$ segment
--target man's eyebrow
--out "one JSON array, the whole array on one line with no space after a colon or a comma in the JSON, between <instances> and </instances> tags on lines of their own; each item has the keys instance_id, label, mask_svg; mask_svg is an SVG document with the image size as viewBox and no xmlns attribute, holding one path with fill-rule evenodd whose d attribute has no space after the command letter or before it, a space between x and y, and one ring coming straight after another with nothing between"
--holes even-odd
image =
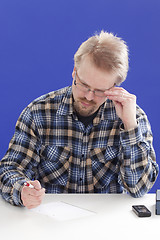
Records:
<instances>
[{"instance_id":1,"label":"man's eyebrow","mask_svg":"<svg viewBox=\"0 0 160 240\"><path fill-rule=\"evenodd\" d=\"M78 77L81 83L87 86L87 87L91 87L86 83L85 84L85 80L84 82L78 75Z\"/></svg>"},{"instance_id":2,"label":"man's eyebrow","mask_svg":"<svg viewBox=\"0 0 160 240\"><path fill-rule=\"evenodd\" d=\"M85 81L80 78L77 72L78 79L79 77L80 82L88 87L91 87L86 83L85 82Z\"/></svg>"}]
</instances>

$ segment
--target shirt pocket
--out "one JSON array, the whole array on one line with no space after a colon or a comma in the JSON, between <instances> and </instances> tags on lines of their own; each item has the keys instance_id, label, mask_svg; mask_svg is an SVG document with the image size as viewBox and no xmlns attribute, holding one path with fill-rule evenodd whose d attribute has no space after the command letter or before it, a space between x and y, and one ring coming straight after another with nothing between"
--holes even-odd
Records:
<instances>
[{"instance_id":1,"label":"shirt pocket","mask_svg":"<svg viewBox=\"0 0 160 240\"><path fill-rule=\"evenodd\" d=\"M107 188L111 182L112 181L117 179L118 161L119 147L117 146L108 146L105 148L96 148L91 150L90 152L90 156L92 164L92 168L93 182L95 190L96 192L96 188L99 192L105 188Z\"/></svg>"},{"instance_id":2,"label":"shirt pocket","mask_svg":"<svg viewBox=\"0 0 160 240\"><path fill-rule=\"evenodd\" d=\"M41 153L41 161L39 169L39 174L45 186L46 183L49 193L51 190L51 188L55 188L55 186L51 186L51 185L64 186L67 184L68 178L69 167L70 149L66 146L58 146L48 145L44 147L43 146ZM47 185L49 184L50 186Z\"/></svg>"}]
</instances>

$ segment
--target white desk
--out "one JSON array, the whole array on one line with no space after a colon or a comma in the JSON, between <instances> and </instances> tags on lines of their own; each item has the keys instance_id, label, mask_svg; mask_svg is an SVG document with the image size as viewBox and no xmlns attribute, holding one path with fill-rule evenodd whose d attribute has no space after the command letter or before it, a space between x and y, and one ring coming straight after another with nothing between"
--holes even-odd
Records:
<instances>
[{"instance_id":1,"label":"white desk","mask_svg":"<svg viewBox=\"0 0 160 240\"><path fill-rule=\"evenodd\" d=\"M6 240L10 239L15 240L33 240L31 239L39 240L54 239L59 240L63 239L78 240L91 240L96 239L96 240L119 239L146 239L159 239L160 233L160 216L155 215L155 194L148 194L141 198L136 199L124 194L117 195L101 194L84 194L80 195L72 194L60 194L56 195L46 195L43 203L62 201L73 205L96 212L95 215L67 221L57 221L47 216L39 214L25 208L17 207L11 205L4 201L0 195L0 238ZM147 206L152 213L152 216L147 218L138 218L132 211L132 206L137 204L143 204Z\"/></svg>"}]
</instances>

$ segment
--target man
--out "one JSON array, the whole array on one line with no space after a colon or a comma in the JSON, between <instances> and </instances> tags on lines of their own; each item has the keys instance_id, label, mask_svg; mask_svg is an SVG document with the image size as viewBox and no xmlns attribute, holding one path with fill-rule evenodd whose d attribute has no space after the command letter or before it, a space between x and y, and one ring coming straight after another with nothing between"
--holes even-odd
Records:
<instances>
[{"instance_id":1,"label":"man","mask_svg":"<svg viewBox=\"0 0 160 240\"><path fill-rule=\"evenodd\" d=\"M33 101L22 113L17 122L15 133L9 145L9 149L0 163L0 185L2 197L13 205L20 205L29 208L33 208L39 205L43 198L45 193L116 193L128 192L132 197L140 197L150 190L156 179L158 172L158 166L156 163L154 150L152 144L152 135L150 125L146 115L140 107L136 105L136 96L127 92L123 87L118 87L126 78L128 70L128 48L124 41L110 33L102 32L98 35L92 36L80 46L74 57L73 82L71 87L67 87L47 94ZM23 184L28 181L35 188L30 188Z\"/></svg>"}]
</instances>

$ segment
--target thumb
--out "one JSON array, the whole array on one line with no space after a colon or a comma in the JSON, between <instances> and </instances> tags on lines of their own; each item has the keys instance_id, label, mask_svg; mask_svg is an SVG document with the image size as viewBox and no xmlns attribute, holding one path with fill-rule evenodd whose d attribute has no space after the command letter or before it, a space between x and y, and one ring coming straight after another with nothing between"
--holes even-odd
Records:
<instances>
[{"instance_id":1,"label":"thumb","mask_svg":"<svg viewBox=\"0 0 160 240\"><path fill-rule=\"evenodd\" d=\"M36 190L40 190L41 189L41 185L39 181L37 180L29 182L34 186Z\"/></svg>"}]
</instances>

